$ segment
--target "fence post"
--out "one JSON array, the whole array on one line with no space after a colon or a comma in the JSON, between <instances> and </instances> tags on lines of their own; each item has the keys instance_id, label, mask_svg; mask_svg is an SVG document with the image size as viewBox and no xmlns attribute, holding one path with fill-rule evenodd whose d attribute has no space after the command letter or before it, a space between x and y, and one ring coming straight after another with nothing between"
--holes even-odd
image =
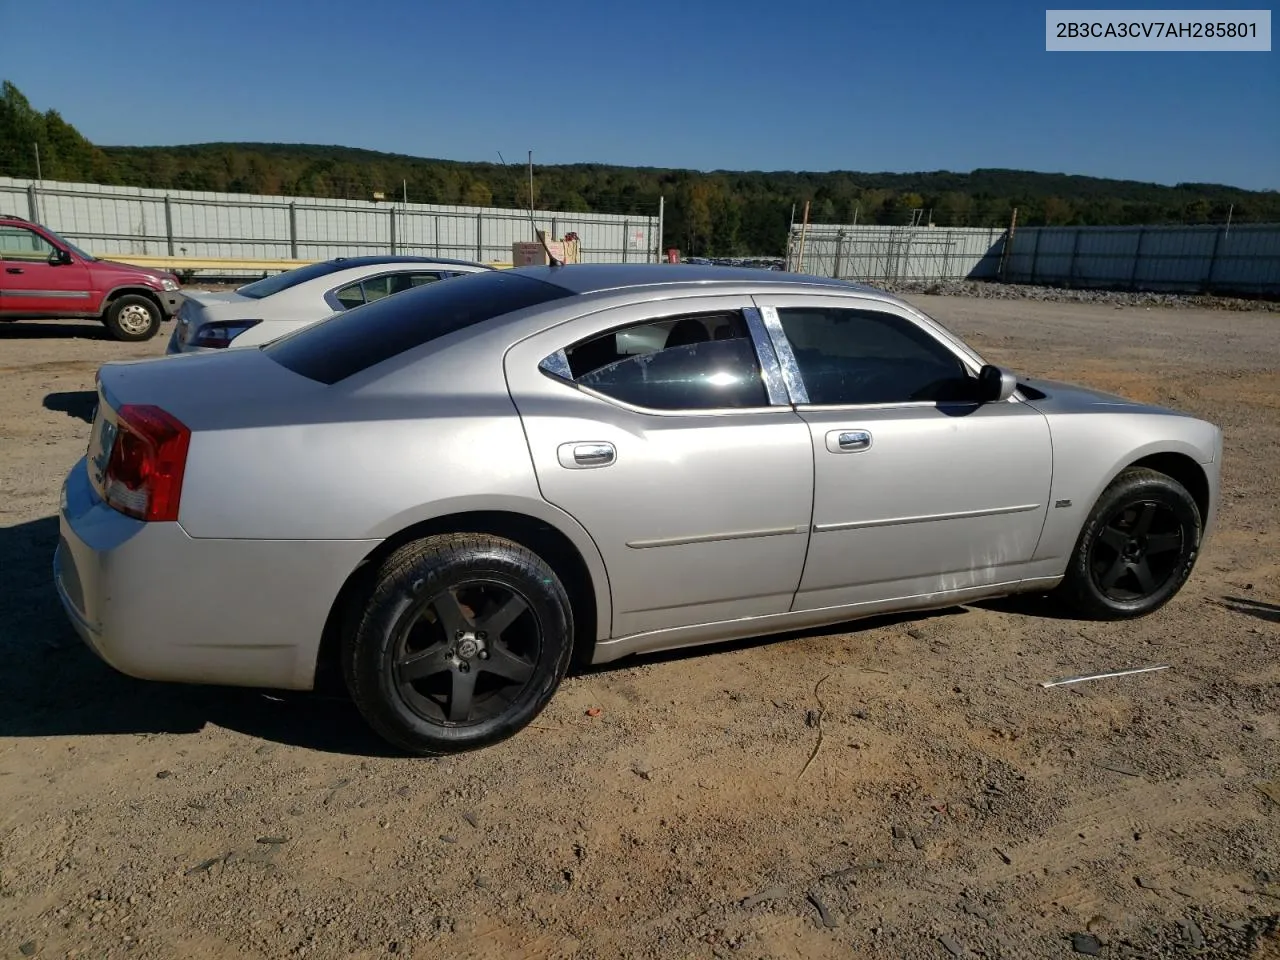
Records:
<instances>
[{"instance_id":1,"label":"fence post","mask_svg":"<svg viewBox=\"0 0 1280 960\"><path fill-rule=\"evenodd\" d=\"M1083 233L1078 226L1075 230L1072 249L1067 272L1067 285L1069 288L1074 286L1075 276L1075 270L1081 233Z\"/></svg>"},{"instance_id":2,"label":"fence post","mask_svg":"<svg viewBox=\"0 0 1280 960\"><path fill-rule=\"evenodd\" d=\"M435 253L436 257L440 257L439 215L437 214L433 216L433 229Z\"/></svg>"},{"instance_id":3,"label":"fence post","mask_svg":"<svg viewBox=\"0 0 1280 960\"><path fill-rule=\"evenodd\" d=\"M835 252L832 278L841 279L841 265L844 249L845 235L845 231L839 231L836 236Z\"/></svg>"},{"instance_id":4,"label":"fence post","mask_svg":"<svg viewBox=\"0 0 1280 960\"><path fill-rule=\"evenodd\" d=\"M28 211L28 218L30 222L37 223L41 221L38 202L38 191L35 183L30 183L27 189Z\"/></svg>"},{"instance_id":5,"label":"fence post","mask_svg":"<svg viewBox=\"0 0 1280 960\"><path fill-rule=\"evenodd\" d=\"M627 261L627 248L629 240L629 222L624 219L623 226L623 238L621 254L621 262L626 263Z\"/></svg>"},{"instance_id":6,"label":"fence post","mask_svg":"<svg viewBox=\"0 0 1280 960\"><path fill-rule=\"evenodd\" d=\"M397 254L397 239L396 210L393 204L389 209L389 230L390 252L393 256Z\"/></svg>"},{"instance_id":7,"label":"fence post","mask_svg":"<svg viewBox=\"0 0 1280 960\"><path fill-rule=\"evenodd\" d=\"M665 199L664 195L660 195L659 202L659 209L657 221L657 262L662 262L664 252L664 229Z\"/></svg>"},{"instance_id":8,"label":"fence post","mask_svg":"<svg viewBox=\"0 0 1280 960\"><path fill-rule=\"evenodd\" d=\"M477 213L477 239L476 244L477 253L476 258L477 262L483 262L483 213Z\"/></svg>"},{"instance_id":9,"label":"fence post","mask_svg":"<svg viewBox=\"0 0 1280 960\"><path fill-rule=\"evenodd\" d=\"M1130 274L1128 285L1130 290L1136 289L1136 280L1141 260L1142 244L1146 231L1145 225L1139 228L1137 243L1135 248L1133 264Z\"/></svg>"},{"instance_id":10,"label":"fence post","mask_svg":"<svg viewBox=\"0 0 1280 960\"><path fill-rule=\"evenodd\" d=\"M1213 246L1209 261L1208 271L1203 283L1203 288L1204 292L1211 292L1213 288L1213 277L1216 265L1218 259L1220 246L1224 238L1225 230L1220 227L1216 232Z\"/></svg>"},{"instance_id":11,"label":"fence post","mask_svg":"<svg viewBox=\"0 0 1280 960\"><path fill-rule=\"evenodd\" d=\"M1038 259L1038 249L1043 228L1036 228L1031 261L1029 283L1033 285L1036 283L1036 279Z\"/></svg>"},{"instance_id":12,"label":"fence post","mask_svg":"<svg viewBox=\"0 0 1280 960\"><path fill-rule=\"evenodd\" d=\"M297 229L296 206L295 202L290 202L288 206L289 214L289 227L291 258L295 260L298 259L298 244Z\"/></svg>"},{"instance_id":13,"label":"fence post","mask_svg":"<svg viewBox=\"0 0 1280 960\"><path fill-rule=\"evenodd\" d=\"M551 233L550 240L553 241L558 238L558 218L553 216L551 220Z\"/></svg>"},{"instance_id":14,"label":"fence post","mask_svg":"<svg viewBox=\"0 0 1280 960\"><path fill-rule=\"evenodd\" d=\"M172 257L175 256L175 242L172 217L171 198L166 194L164 201L166 233L168 256Z\"/></svg>"}]
</instances>

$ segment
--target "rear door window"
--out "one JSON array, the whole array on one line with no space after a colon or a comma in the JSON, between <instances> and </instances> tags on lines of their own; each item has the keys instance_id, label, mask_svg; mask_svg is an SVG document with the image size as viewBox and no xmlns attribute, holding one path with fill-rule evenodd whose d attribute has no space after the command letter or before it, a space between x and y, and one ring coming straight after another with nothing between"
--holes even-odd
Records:
<instances>
[{"instance_id":1,"label":"rear door window","mask_svg":"<svg viewBox=\"0 0 1280 960\"><path fill-rule=\"evenodd\" d=\"M543 363L543 370L624 403L653 410L706 410L769 406L768 396L754 346L740 311L698 314L635 324L597 336L558 352Z\"/></svg>"}]
</instances>

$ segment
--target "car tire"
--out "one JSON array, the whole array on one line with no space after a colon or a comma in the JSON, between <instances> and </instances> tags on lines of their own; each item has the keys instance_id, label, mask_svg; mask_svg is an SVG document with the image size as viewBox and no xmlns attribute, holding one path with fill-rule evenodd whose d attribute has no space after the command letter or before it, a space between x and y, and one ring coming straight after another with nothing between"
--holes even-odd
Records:
<instances>
[{"instance_id":1,"label":"car tire","mask_svg":"<svg viewBox=\"0 0 1280 960\"><path fill-rule=\"evenodd\" d=\"M1089 619L1115 620L1144 616L1157 610L1176 595L1188 578L1198 557L1203 529L1201 514L1193 497L1175 479L1149 468L1129 468L1118 475L1099 497L1080 532L1066 575L1056 592L1071 612Z\"/></svg>"},{"instance_id":2,"label":"car tire","mask_svg":"<svg viewBox=\"0 0 1280 960\"><path fill-rule=\"evenodd\" d=\"M428 537L398 548L381 565L357 626L343 638L342 661L345 681L354 702L370 726L387 741L410 754L428 756L456 753L491 745L515 734L543 711L567 671L574 643L570 599L555 572L531 550L511 541L491 535L451 534Z\"/></svg>"},{"instance_id":3,"label":"car tire","mask_svg":"<svg viewBox=\"0 0 1280 960\"><path fill-rule=\"evenodd\" d=\"M103 317L103 321L113 339L125 342L138 342L148 340L155 336L161 327L162 319L159 307L145 296L134 294L125 294L112 301Z\"/></svg>"}]
</instances>

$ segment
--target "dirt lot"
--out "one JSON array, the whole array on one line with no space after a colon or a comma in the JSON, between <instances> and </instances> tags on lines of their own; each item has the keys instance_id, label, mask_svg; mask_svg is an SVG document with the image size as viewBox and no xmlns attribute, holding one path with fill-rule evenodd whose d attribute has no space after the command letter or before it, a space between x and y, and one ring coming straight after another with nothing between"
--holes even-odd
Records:
<instances>
[{"instance_id":1,"label":"dirt lot","mask_svg":"<svg viewBox=\"0 0 1280 960\"><path fill-rule=\"evenodd\" d=\"M66 628L49 581L59 481L85 447L94 367L108 358L160 354L164 339L136 348L105 341L97 323L0 325L0 945L0 957L690 957L1063 957L1099 949L1102 956L1280 957L1280 315L914 297L997 362L1189 409L1226 427L1223 521L1186 589L1167 609L1136 624L1102 625L1058 619L1042 602L1004 602L622 664L572 677L535 726L502 746L456 758L426 762L389 756L343 701L152 685L117 676L91 656ZM1039 680L1156 662L1168 671L1049 690Z\"/></svg>"}]
</instances>

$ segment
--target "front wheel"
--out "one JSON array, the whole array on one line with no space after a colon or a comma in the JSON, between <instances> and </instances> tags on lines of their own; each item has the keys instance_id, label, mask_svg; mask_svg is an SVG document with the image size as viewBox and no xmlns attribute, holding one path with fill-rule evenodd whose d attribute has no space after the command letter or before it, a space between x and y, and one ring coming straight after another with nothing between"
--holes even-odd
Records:
<instances>
[{"instance_id":1,"label":"front wheel","mask_svg":"<svg viewBox=\"0 0 1280 960\"><path fill-rule=\"evenodd\" d=\"M159 331L162 320L160 309L154 302L143 296L134 294L126 294L113 300L102 319L112 337L118 341L133 342L148 340Z\"/></svg>"},{"instance_id":2,"label":"front wheel","mask_svg":"<svg viewBox=\"0 0 1280 960\"><path fill-rule=\"evenodd\" d=\"M546 706L566 673L572 650L573 623L569 600L557 575L541 558L519 544L495 536L455 534L429 537L402 547L384 561L358 627L345 638L342 657L346 683L359 710L373 729L397 747L417 755L437 755L479 748L507 738L526 726Z\"/></svg>"},{"instance_id":3,"label":"front wheel","mask_svg":"<svg viewBox=\"0 0 1280 960\"><path fill-rule=\"evenodd\" d=\"M1099 497L1080 534L1068 570L1057 592L1073 611L1093 619L1124 619L1150 614L1173 598L1188 578L1197 558L1202 534L1202 518L1194 499L1180 483L1166 475L1146 468L1131 468L1122 472Z\"/></svg>"}]
</instances>

